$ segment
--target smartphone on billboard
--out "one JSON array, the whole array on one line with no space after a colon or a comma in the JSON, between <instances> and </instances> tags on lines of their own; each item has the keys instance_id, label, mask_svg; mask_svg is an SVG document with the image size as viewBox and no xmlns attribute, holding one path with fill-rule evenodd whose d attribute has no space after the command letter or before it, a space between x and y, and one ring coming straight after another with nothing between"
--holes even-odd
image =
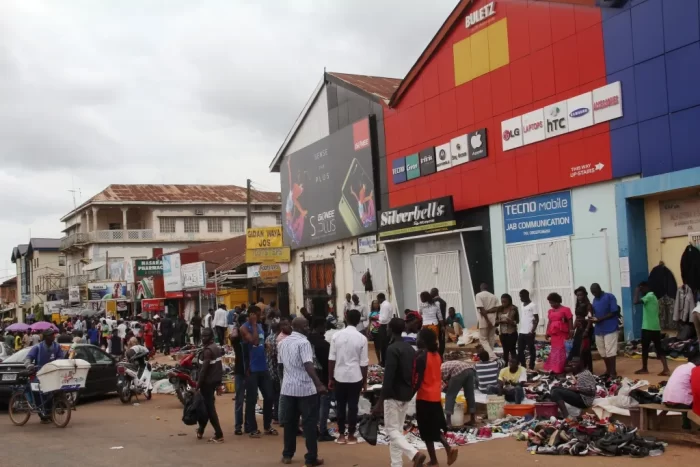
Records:
<instances>
[{"instance_id":1,"label":"smartphone on billboard","mask_svg":"<svg viewBox=\"0 0 700 467\"><path fill-rule=\"evenodd\" d=\"M352 161L348 172L343 183L341 193L341 198L339 204L339 211L351 235L355 236L363 233L373 225L376 221L376 217L374 197L374 186L371 178L355 158Z\"/></svg>"}]
</instances>

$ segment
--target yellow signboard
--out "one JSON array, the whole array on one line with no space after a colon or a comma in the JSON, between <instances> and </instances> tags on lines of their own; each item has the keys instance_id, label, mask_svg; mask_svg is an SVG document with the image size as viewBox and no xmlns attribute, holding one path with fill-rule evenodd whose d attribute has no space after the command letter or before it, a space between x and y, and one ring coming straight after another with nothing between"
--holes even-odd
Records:
<instances>
[{"instance_id":1,"label":"yellow signboard","mask_svg":"<svg viewBox=\"0 0 700 467\"><path fill-rule=\"evenodd\" d=\"M275 226L273 227L263 227L247 229L246 237L247 235L246 249L251 250L265 248L279 248L283 246L282 226Z\"/></svg>"},{"instance_id":2,"label":"yellow signboard","mask_svg":"<svg viewBox=\"0 0 700 467\"><path fill-rule=\"evenodd\" d=\"M280 248L273 248L251 249L246 249L246 263L261 263L265 262L282 263L286 263L290 262L290 247L282 247Z\"/></svg>"}]
</instances>

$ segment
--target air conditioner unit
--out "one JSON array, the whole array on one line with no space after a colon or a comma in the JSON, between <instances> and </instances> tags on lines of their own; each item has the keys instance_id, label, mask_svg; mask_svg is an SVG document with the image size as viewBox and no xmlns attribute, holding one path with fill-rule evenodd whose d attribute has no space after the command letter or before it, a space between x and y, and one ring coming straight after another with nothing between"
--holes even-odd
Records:
<instances>
[{"instance_id":1,"label":"air conditioner unit","mask_svg":"<svg viewBox=\"0 0 700 467\"><path fill-rule=\"evenodd\" d=\"M204 214L204 210L202 209L195 209L194 214L198 216L203 216Z\"/></svg>"}]
</instances>

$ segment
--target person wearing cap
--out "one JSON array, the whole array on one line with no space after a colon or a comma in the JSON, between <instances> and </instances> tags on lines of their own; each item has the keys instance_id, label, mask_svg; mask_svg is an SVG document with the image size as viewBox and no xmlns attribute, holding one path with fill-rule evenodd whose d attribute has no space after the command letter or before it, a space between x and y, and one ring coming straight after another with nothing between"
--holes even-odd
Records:
<instances>
[{"instance_id":1,"label":"person wearing cap","mask_svg":"<svg viewBox=\"0 0 700 467\"><path fill-rule=\"evenodd\" d=\"M46 364L55 360L65 358L64 353L59 344L55 342L55 331L52 329L48 329L43 332L43 341L31 348L24 361L25 367L34 367L38 370Z\"/></svg>"}]
</instances>

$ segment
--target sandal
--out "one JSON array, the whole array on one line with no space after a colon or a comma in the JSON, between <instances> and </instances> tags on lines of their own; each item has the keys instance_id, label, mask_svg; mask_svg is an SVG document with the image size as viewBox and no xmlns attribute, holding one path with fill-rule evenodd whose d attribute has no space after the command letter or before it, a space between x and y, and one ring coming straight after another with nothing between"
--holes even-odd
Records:
<instances>
[{"instance_id":1,"label":"sandal","mask_svg":"<svg viewBox=\"0 0 700 467\"><path fill-rule=\"evenodd\" d=\"M265 435L273 436L277 436L279 435L278 431L273 428L268 428L270 429L265 430Z\"/></svg>"},{"instance_id":2,"label":"sandal","mask_svg":"<svg viewBox=\"0 0 700 467\"><path fill-rule=\"evenodd\" d=\"M208 440L208 443L215 444L220 444L224 442L224 438L223 437L219 438L213 437Z\"/></svg>"},{"instance_id":3,"label":"sandal","mask_svg":"<svg viewBox=\"0 0 700 467\"><path fill-rule=\"evenodd\" d=\"M199 428L198 430L197 428L196 433L197 440L201 440L203 437L203 432L200 432Z\"/></svg>"},{"instance_id":4,"label":"sandal","mask_svg":"<svg viewBox=\"0 0 700 467\"><path fill-rule=\"evenodd\" d=\"M250 438L254 438L256 439L261 437L262 433L258 430L253 430L255 431L250 432L249 436Z\"/></svg>"}]
</instances>

